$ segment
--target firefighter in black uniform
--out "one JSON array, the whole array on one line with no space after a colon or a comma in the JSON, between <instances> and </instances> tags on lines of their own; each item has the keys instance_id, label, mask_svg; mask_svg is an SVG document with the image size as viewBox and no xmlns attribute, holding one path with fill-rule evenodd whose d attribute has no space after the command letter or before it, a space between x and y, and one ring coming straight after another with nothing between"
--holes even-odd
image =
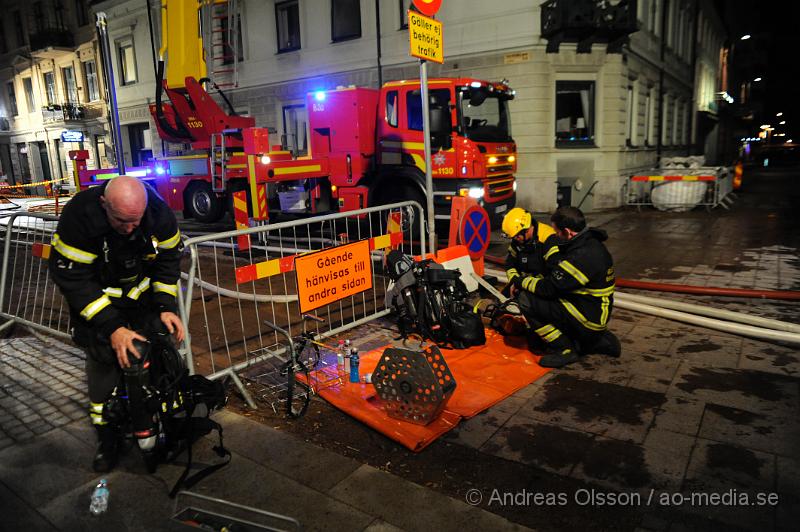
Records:
<instances>
[{"instance_id":1,"label":"firefighter in black uniform","mask_svg":"<svg viewBox=\"0 0 800 532\"><path fill-rule=\"evenodd\" d=\"M619 356L621 349L619 341L606 327L612 310L615 279L612 257L603 244L608 237L603 230L587 227L583 213L574 207L560 207L551 218L552 225L559 240L557 257L546 265L544 275L516 276L511 280L521 309L533 331L547 346L546 353L539 362L542 367L561 367L578 360L581 354L596 353Z\"/></svg>"},{"instance_id":2,"label":"firefighter in black uniform","mask_svg":"<svg viewBox=\"0 0 800 532\"><path fill-rule=\"evenodd\" d=\"M49 268L52 277L70 306L73 340L86 351L86 366L90 403L90 418L97 431L99 443L93 463L96 472L110 471L116 460L118 436L116 428L104 420L103 407L119 381L121 369L132 365L129 356L141 358L132 341L147 341L143 334L165 328L180 342L184 336L184 327L177 315L177 302L180 254L183 248L175 216L154 190L132 177L120 176L107 183L78 193L65 207L53 237Z\"/></svg>"},{"instance_id":3,"label":"firefighter in black uniform","mask_svg":"<svg viewBox=\"0 0 800 532\"><path fill-rule=\"evenodd\" d=\"M542 277L545 273L547 268L555 265L558 260L558 239L553 229L549 226L538 223L529 212L517 207L510 210L504 218L502 225L502 231L511 241L506 259L506 272L512 287L516 286L515 280L530 282L537 276Z\"/></svg>"}]
</instances>

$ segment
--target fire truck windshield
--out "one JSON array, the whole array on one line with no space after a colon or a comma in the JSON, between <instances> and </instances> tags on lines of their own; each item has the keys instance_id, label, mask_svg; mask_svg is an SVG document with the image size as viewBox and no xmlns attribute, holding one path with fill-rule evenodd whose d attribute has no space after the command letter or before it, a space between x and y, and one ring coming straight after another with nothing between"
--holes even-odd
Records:
<instances>
[{"instance_id":1,"label":"fire truck windshield","mask_svg":"<svg viewBox=\"0 0 800 532\"><path fill-rule=\"evenodd\" d=\"M510 118L507 101L514 97L509 94L500 92L490 92L484 87L461 87L459 94L459 112L460 129L465 137L474 141L485 142L512 142Z\"/></svg>"}]
</instances>

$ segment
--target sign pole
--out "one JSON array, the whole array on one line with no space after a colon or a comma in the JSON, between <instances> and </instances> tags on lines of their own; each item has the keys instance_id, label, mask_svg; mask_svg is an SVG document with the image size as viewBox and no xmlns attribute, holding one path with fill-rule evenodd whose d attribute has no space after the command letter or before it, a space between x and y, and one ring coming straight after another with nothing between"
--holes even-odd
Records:
<instances>
[{"instance_id":1,"label":"sign pole","mask_svg":"<svg viewBox=\"0 0 800 532\"><path fill-rule=\"evenodd\" d=\"M427 60L420 60L420 74L422 106L425 172L427 208L427 220L426 220L428 239L429 253L436 254L436 246L435 221L433 188L431 164L431 150L430 127L427 64Z\"/></svg>"}]
</instances>

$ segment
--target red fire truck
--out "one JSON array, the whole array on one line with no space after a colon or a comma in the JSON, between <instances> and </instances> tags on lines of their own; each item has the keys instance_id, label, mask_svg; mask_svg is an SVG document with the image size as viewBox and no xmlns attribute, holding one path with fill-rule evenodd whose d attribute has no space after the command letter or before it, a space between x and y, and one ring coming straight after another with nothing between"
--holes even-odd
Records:
<instances>
[{"instance_id":1,"label":"red fire truck","mask_svg":"<svg viewBox=\"0 0 800 532\"><path fill-rule=\"evenodd\" d=\"M229 129L212 134L208 152L200 155L165 158L156 162L156 173L164 176L157 182L159 190L173 208L202 221L214 221L224 213L227 195L233 191L247 190L251 198L252 214L256 219L268 217L264 210L314 213L357 209L404 200L415 200L425 206L425 168L422 132L422 110L419 81L399 81L385 84L381 89L348 88L310 93L306 101L309 122L309 156L293 158L289 152L270 144L267 130L260 128ZM449 218L449 203L454 195L469 195L478 199L491 215L500 216L515 203L516 146L509 132L508 102L514 95L506 85L465 78L430 80L432 164L436 211ZM163 138L171 138L158 126Z\"/></svg>"},{"instance_id":2,"label":"red fire truck","mask_svg":"<svg viewBox=\"0 0 800 532\"><path fill-rule=\"evenodd\" d=\"M256 128L254 118L238 116L220 90L230 112L223 111L195 76L205 76L205 65L194 44L173 42L168 52L170 68L166 75L160 61L156 101L150 108L162 140L190 145L195 154L161 158L155 162L155 185L172 208L203 222L215 222L226 212L233 192L247 190L252 218L267 219L270 212L315 213L350 210L413 199L425 206L425 172L420 81L391 81L379 89L348 87L307 94L309 155L295 157L279 145L271 144L267 128ZM509 102L515 94L506 84L468 78L429 79L432 169L437 218L449 219L451 197L460 195L476 197L494 220L515 205L516 146L510 132ZM196 8L172 2L163 22L165 44L169 35L194 35L185 29L197 24ZM169 101L161 101L165 93Z\"/></svg>"}]
</instances>

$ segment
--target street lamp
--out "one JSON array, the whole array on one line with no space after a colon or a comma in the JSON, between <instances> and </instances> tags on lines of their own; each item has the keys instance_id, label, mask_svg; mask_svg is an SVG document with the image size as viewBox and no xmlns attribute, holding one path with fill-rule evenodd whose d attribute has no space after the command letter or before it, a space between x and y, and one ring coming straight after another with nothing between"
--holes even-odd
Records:
<instances>
[{"instance_id":1,"label":"street lamp","mask_svg":"<svg viewBox=\"0 0 800 532\"><path fill-rule=\"evenodd\" d=\"M747 40L751 38L751 36L750 34L746 34L742 36L741 35L740 40Z\"/></svg>"},{"instance_id":2,"label":"street lamp","mask_svg":"<svg viewBox=\"0 0 800 532\"><path fill-rule=\"evenodd\" d=\"M786 121L784 120L782 121L781 122L780 120L779 125L785 125L786 123Z\"/></svg>"},{"instance_id":3,"label":"street lamp","mask_svg":"<svg viewBox=\"0 0 800 532\"><path fill-rule=\"evenodd\" d=\"M778 112L777 114L776 112L776 117L781 117L783 114L783 112Z\"/></svg>"},{"instance_id":4,"label":"street lamp","mask_svg":"<svg viewBox=\"0 0 800 532\"><path fill-rule=\"evenodd\" d=\"M757 77L752 81L757 82L763 81L761 77Z\"/></svg>"}]
</instances>

